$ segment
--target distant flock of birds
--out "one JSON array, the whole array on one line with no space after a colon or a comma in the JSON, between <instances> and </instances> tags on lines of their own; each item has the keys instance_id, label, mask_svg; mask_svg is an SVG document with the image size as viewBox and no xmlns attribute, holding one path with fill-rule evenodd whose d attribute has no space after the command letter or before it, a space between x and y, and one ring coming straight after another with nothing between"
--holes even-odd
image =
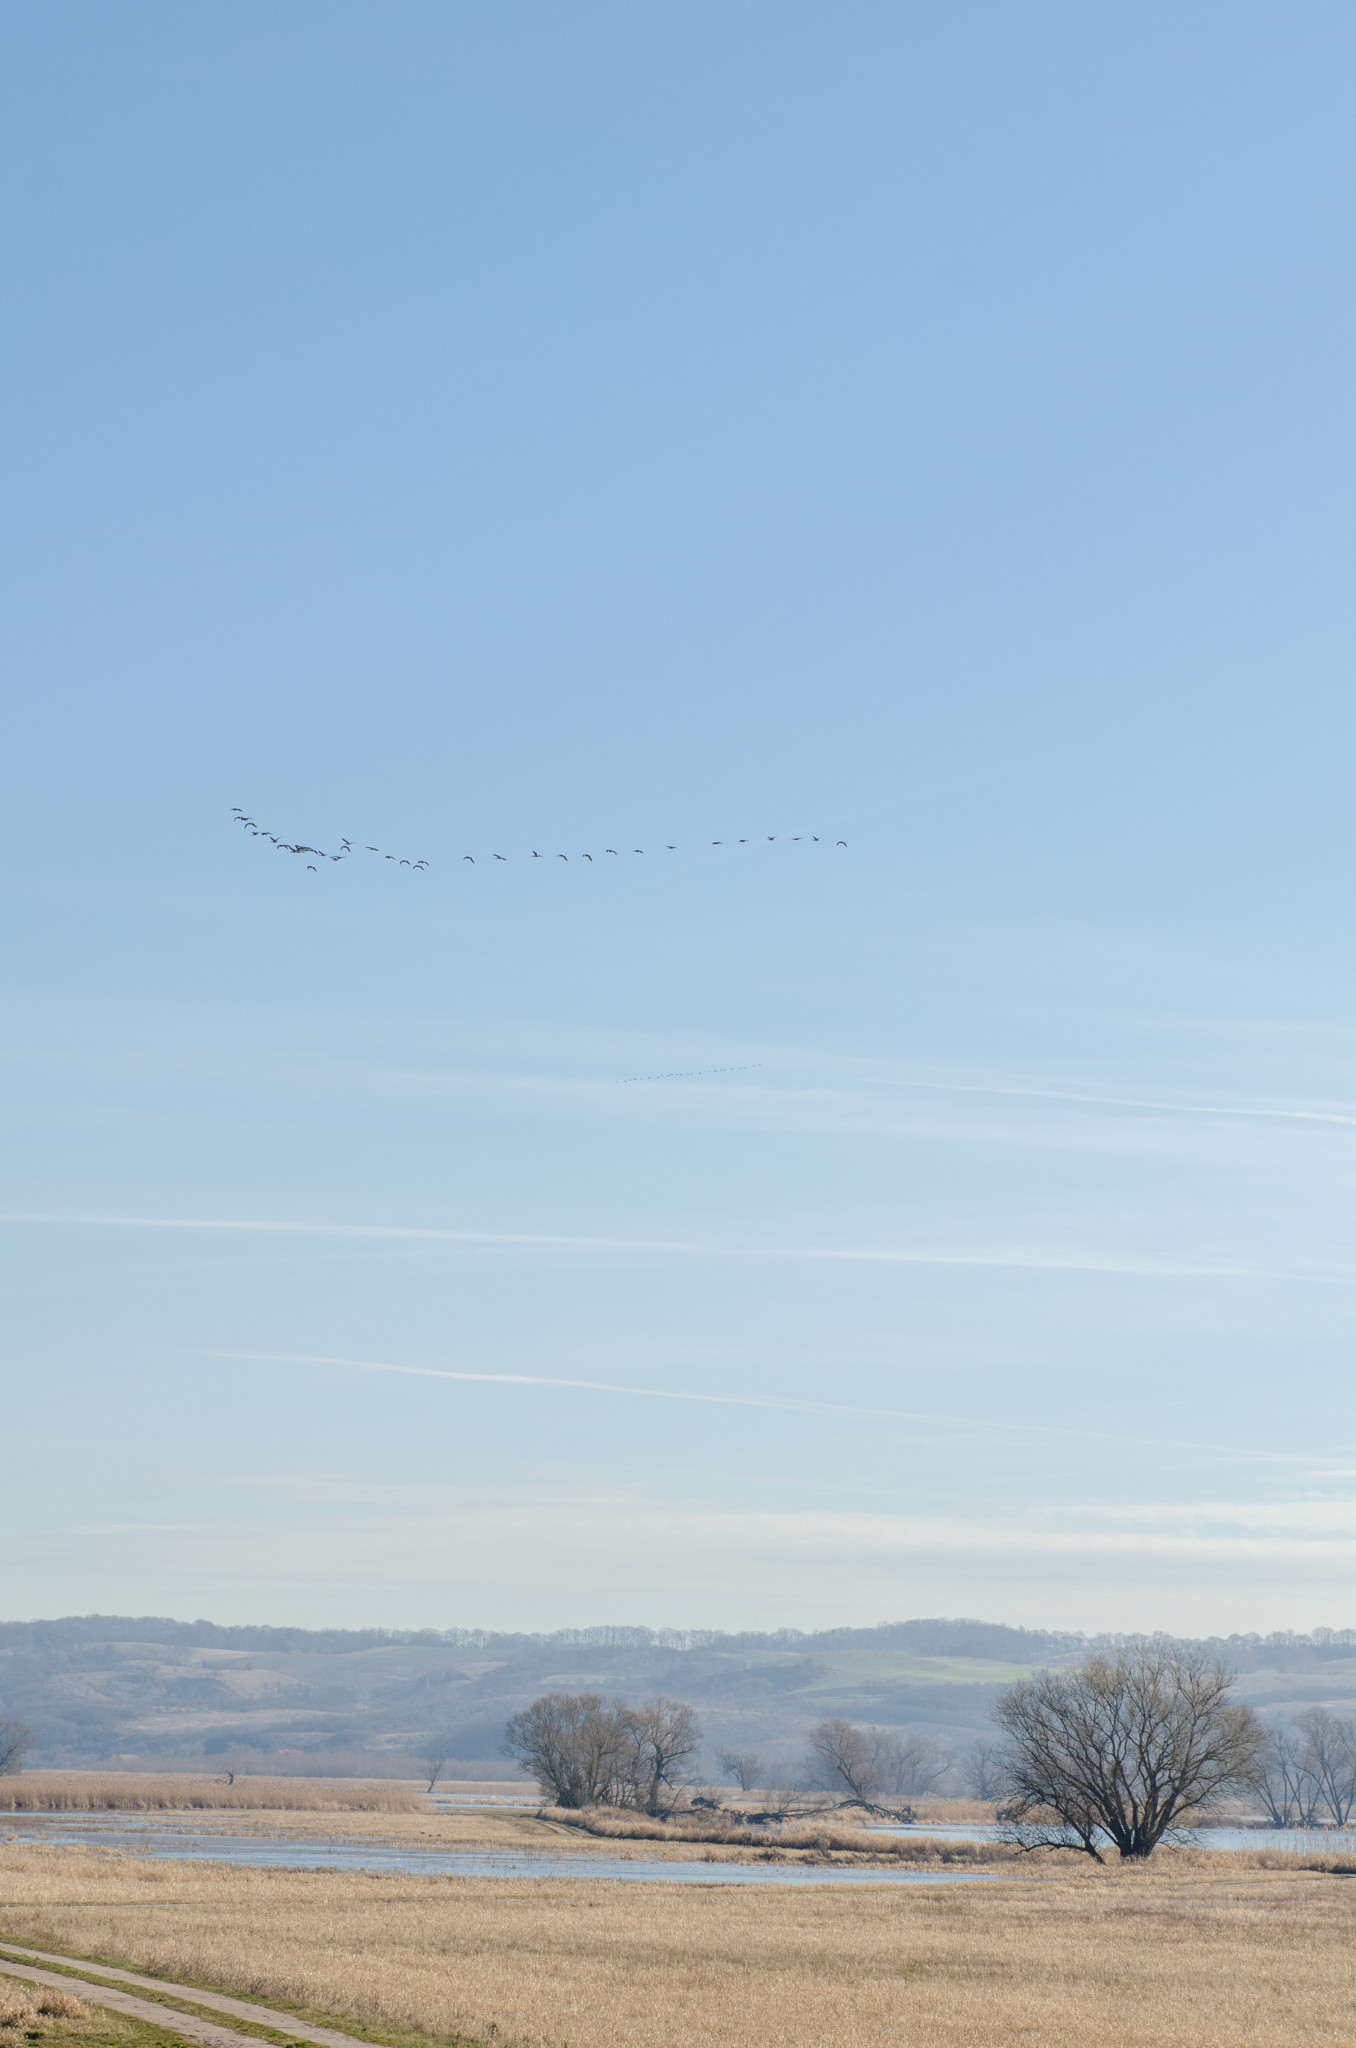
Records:
<instances>
[{"instance_id":1,"label":"distant flock of birds","mask_svg":"<svg viewBox=\"0 0 1356 2048\"><path fill-rule=\"evenodd\" d=\"M332 853L301 842L293 843L261 826L239 807L233 807L232 818L252 836L263 837L277 850L296 856L314 855L319 862L338 863L352 856L355 850L349 839L340 839L340 852ZM412 873L427 871L430 865L426 858L415 860L398 856L372 845L366 845L361 849L386 861L409 868ZM824 843L818 835L783 835L783 843ZM711 847L760 843L747 837L732 841L716 840L710 842ZM622 857L617 849L603 848L603 857ZM495 861L506 862L511 858L497 852L491 856ZM576 858L592 863L595 857L587 851ZM476 864L475 856L468 853L461 857L464 863ZM533 850L530 857L535 860L548 859L542 852ZM320 871L315 862L307 861L307 870L316 873ZM553 857L568 864L570 856L562 852ZM679 851L678 845L664 843L664 851ZM775 843L778 835L765 835L765 843ZM646 849L632 848L632 855L643 855ZM847 842L839 839L835 846L846 848Z\"/></svg>"}]
</instances>

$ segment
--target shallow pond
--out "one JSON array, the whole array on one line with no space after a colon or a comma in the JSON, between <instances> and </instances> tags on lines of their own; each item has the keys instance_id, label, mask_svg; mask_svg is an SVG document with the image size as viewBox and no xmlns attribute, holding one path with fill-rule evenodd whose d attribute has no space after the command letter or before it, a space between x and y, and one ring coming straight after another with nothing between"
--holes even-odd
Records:
<instances>
[{"instance_id":1,"label":"shallow pond","mask_svg":"<svg viewBox=\"0 0 1356 2048\"><path fill-rule=\"evenodd\" d=\"M585 1854L557 1855L530 1852L408 1848L358 1841L214 1834L121 1815L24 1815L0 1815L0 1841L44 1842L118 1849L134 1855L167 1860L212 1860L256 1867L460 1877L618 1879L623 1881L779 1885L814 1884L938 1884L1003 1882L986 1873L905 1871L821 1866L632 1860Z\"/></svg>"}]
</instances>

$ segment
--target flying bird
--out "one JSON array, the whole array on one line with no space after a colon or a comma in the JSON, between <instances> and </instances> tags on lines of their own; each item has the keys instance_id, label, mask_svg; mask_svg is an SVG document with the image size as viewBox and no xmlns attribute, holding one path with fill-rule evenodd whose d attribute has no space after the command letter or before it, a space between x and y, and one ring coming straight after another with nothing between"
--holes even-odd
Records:
<instances>
[{"instance_id":1,"label":"flying bird","mask_svg":"<svg viewBox=\"0 0 1356 2048\"><path fill-rule=\"evenodd\" d=\"M315 864L307 863L307 871L314 872L319 872L314 865Z\"/></svg>"},{"instance_id":2,"label":"flying bird","mask_svg":"<svg viewBox=\"0 0 1356 2048\"><path fill-rule=\"evenodd\" d=\"M255 820L238 805L231 810L233 820L244 827L253 837L263 837L277 850L289 852L295 856L312 855L316 862L327 860L336 865L354 852L353 842L346 837L340 839L341 852L333 855L305 842L289 842L259 826ZM365 843L365 850L394 864L410 868L412 872L426 872L430 865L427 859L414 860L387 853L372 843ZM788 843L801 844L807 836L812 844L821 844L820 834L810 835L792 835ZM594 864L596 857L589 851L574 857ZM496 851L491 855L496 861L506 864L511 857ZM603 849L608 857L619 858L619 849L608 847ZM477 865L477 857L468 853L462 857L466 864ZM680 850L675 842L663 842L664 849L671 852ZM708 842L713 849L722 847L728 842L719 839ZM545 857L539 849L532 849L531 858L539 860ZM562 852L555 856L567 865L572 857ZM644 857L645 848L632 848L634 856ZM779 835L767 834L766 843L775 844ZM849 842L838 839L836 846L846 851ZM740 838L736 843L743 846L753 842L747 838ZM318 872L318 868L308 861L308 871Z\"/></svg>"}]
</instances>

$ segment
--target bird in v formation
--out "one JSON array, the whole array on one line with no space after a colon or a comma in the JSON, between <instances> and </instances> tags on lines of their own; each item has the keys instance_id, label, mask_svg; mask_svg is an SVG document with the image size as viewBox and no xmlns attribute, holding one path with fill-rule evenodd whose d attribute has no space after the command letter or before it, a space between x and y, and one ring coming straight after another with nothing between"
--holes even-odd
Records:
<instances>
[{"instance_id":1,"label":"bird in v formation","mask_svg":"<svg viewBox=\"0 0 1356 2048\"><path fill-rule=\"evenodd\" d=\"M354 849L347 837L340 840L340 853L330 853L302 842L292 842L262 827L240 807L233 807L232 818L252 836L264 838L277 850L296 856L314 854L317 861L340 862L352 856ZM431 864L424 858L413 860L365 843L363 850L389 862L409 868L413 874L426 872ZM799 844L806 840L815 845L823 843L820 835L792 835L788 843ZM507 863L510 857L496 851L492 856L495 861ZM621 859L617 849L607 847L603 849L605 855ZM719 839L708 842L712 848L722 848L728 843ZM593 865L595 857L588 851L578 856ZM468 853L462 856L463 863L476 864L475 857ZM664 851L679 851L677 844L664 842ZM314 862L306 862L307 872L320 872ZM533 860L543 860L543 854L535 849L530 853ZM835 842L835 848L847 849L847 841L840 839ZM569 865L569 856L562 851L556 857ZM767 845L775 843L778 835L765 835ZM751 843L748 838L739 838L734 844L745 846ZM645 849L635 847L632 854L643 856Z\"/></svg>"}]
</instances>

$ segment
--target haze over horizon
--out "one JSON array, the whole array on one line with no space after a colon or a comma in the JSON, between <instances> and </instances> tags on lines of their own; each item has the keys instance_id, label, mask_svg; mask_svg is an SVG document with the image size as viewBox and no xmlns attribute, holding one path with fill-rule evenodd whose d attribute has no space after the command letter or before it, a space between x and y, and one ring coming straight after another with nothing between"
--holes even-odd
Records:
<instances>
[{"instance_id":1,"label":"haze over horizon","mask_svg":"<svg viewBox=\"0 0 1356 2048\"><path fill-rule=\"evenodd\" d=\"M5 619L14 674L4 772L6 1409L6 1612L172 1614L315 1626L555 1628L631 1612L677 1628L866 1625L889 1613L976 1614L1034 1628L1212 1633L1355 1624L1353 756L1351 14L1338 8L796 5L462 8L18 0L0 29L8 276ZM286 840L354 856L315 867L232 823L236 806Z\"/></svg>"}]
</instances>

